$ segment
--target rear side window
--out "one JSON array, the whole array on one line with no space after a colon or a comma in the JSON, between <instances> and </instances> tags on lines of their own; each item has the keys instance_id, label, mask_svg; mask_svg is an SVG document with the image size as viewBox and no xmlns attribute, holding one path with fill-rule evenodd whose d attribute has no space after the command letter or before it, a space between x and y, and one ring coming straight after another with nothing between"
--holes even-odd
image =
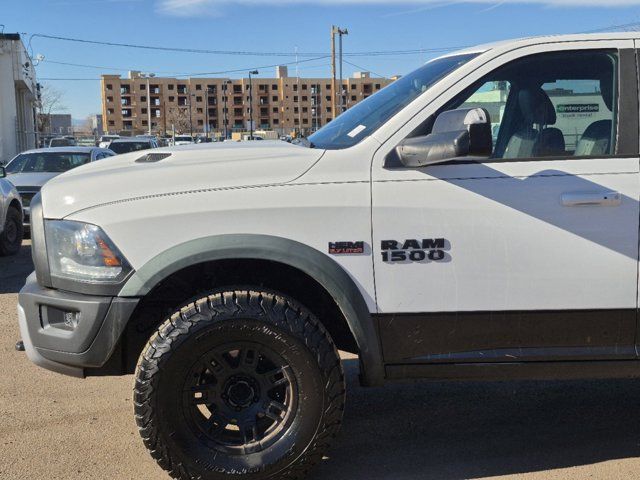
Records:
<instances>
[{"instance_id":1,"label":"rear side window","mask_svg":"<svg viewBox=\"0 0 640 480\"><path fill-rule=\"evenodd\" d=\"M112 142L108 148L117 154L121 154L148 149L152 148L149 142Z\"/></svg>"},{"instance_id":2,"label":"rear side window","mask_svg":"<svg viewBox=\"0 0 640 480\"><path fill-rule=\"evenodd\" d=\"M77 152L70 153L64 152L44 152L38 153L23 154L19 155L7 165L6 169L8 173L41 173L45 172L52 173L61 173L86 163L90 161L90 154Z\"/></svg>"}]
</instances>

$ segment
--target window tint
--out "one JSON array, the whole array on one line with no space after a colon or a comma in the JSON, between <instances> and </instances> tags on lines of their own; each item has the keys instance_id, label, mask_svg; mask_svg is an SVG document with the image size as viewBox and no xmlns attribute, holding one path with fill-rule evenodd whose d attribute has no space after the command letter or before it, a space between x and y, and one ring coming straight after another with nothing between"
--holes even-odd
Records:
<instances>
[{"instance_id":1,"label":"window tint","mask_svg":"<svg viewBox=\"0 0 640 480\"><path fill-rule=\"evenodd\" d=\"M615 51L572 51L567 52L535 55L512 63L498 69L450 104L446 109L478 107L484 108L490 113L494 143L493 158L513 159L551 157L603 157L615 154L616 127L618 98L617 87L618 58Z\"/></svg>"},{"instance_id":2,"label":"window tint","mask_svg":"<svg viewBox=\"0 0 640 480\"><path fill-rule=\"evenodd\" d=\"M110 144L108 148L117 154L120 154L149 149L151 148L150 142L119 142L115 141Z\"/></svg>"}]
</instances>

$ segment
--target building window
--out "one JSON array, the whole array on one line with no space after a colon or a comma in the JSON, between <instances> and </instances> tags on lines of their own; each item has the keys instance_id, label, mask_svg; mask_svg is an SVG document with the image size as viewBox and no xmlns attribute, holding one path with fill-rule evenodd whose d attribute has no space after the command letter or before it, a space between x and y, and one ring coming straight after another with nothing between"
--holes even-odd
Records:
<instances>
[{"instance_id":1,"label":"building window","mask_svg":"<svg viewBox=\"0 0 640 480\"><path fill-rule=\"evenodd\" d=\"M375 88L376 90L380 90L381 86L380 84L375 84Z\"/></svg>"},{"instance_id":2,"label":"building window","mask_svg":"<svg viewBox=\"0 0 640 480\"><path fill-rule=\"evenodd\" d=\"M174 84L169 84L168 86L168 90L174 90L175 86Z\"/></svg>"},{"instance_id":3,"label":"building window","mask_svg":"<svg viewBox=\"0 0 640 480\"><path fill-rule=\"evenodd\" d=\"M198 84L196 84L196 89L197 91L202 90L202 85Z\"/></svg>"},{"instance_id":4,"label":"building window","mask_svg":"<svg viewBox=\"0 0 640 480\"><path fill-rule=\"evenodd\" d=\"M308 101L308 97L307 96L303 96L302 99L303 102L307 102Z\"/></svg>"},{"instance_id":5,"label":"building window","mask_svg":"<svg viewBox=\"0 0 640 480\"><path fill-rule=\"evenodd\" d=\"M202 102L203 98L202 96L197 96L196 98L196 102Z\"/></svg>"},{"instance_id":6,"label":"building window","mask_svg":"<svg viewBox=\"0 0 640 480\"><path fill-rule=\"evenodd\" d=\"M142 83L144 84L140 84L140 90L146 90L146 84Z\"/></svg>"},{"instance_id":7,"label":"building window","mask_svg":"<svg viewBox=\"0 0 640 480\"><path fill-rule=\"evenodd\" d=\"M351 85L351 90L356 90L356 85L354 84Z\"/></svg>"},{"instance_id":8,"label":"building window","mask_svg":"<svg viewBox=\"0 0 640 480\"><path fill-rule=\"evenodd\" d=\"M110 103L114 102L113 101L113 97L112 96L108 96L107 98L107 102Z\"/></svg>"},{"instance_id":9,"label":"building window","mask_svg":"<svg viewBox=\"0 0 640 480\"><path fill-rule=\"evenodd\" d=\"M278 89L278 85L276 84L272 84L272 91L277 91Z\"/></svg>"},{"instance_id":10,"label":"building window","mask_svg":"<svg viewBox=\"0 0 640 480\"><path fill-rule=\"evenodd\" d=\"M294 103L295 103L299 102L299 98L298 96L294 96L293 99Z\"/></svg>"},{"instance_id":11,"label":"building window","mask_svg":"<svg viewBox=\"0 0 640 480\"><path fill-rule=\"evenodd\" d=\"M175 101L175 97L173 96L169 96L168 98L169 102L173 102Z\"/></svg>"},{"instance_id":12,"label":"building window","mask_svg":"<svg viewBox=\"0 0 640 480\"><path fill-rule=\"evenodd\" d=\"M145 96L141 96L140 99L141 102L145 102L147 101L147 97Z\"/></svg>"},{"instance_id":13,"label":"building window","mask_svg":"<svg viewBox=\"0 0 640 480\"><path fill-rule=\"evenodd\" d=\"M276 107L275 106L272 110L272 112L277 114L278 112L278 108Z\"/></svg>"},{"instance_id":14,"label":"building window","mask_svg":"<svg viewBox=\"0 0 640 480\"><path fill-rule=\"evenodd\" d=\"M278 100L278 96L272 96L272 100L273 102L277 102Z\"/></svg>"},{"instance_id":15,"label":"building window","mask_svg":"<svg viewBox=\"0 0 640 480\"><path fill-rule=\"evenodd\" d=\"M108 84L107 83L106 88L108 91L112 91L113 90L113 86L112 84Z\"/></svg>"},{"instance_id":16,"label":"building window","mask_svg":"<svg viewBox=\"0 0 640 480\"><path fill-rule=\"evenodd\" d=\"M115 124L114 120L109 120L108 123L109 126L114 126Z\"/></svg>"},{"instance_id":17,"label":"building window","mask_svg":"<svg viewBox=\"0 0 640 480\"><path fill-rule=\"evenodd\" d=\"M351 97L351 101L354 101L354 103L357 99L358 98L354 95L352 96Z\"/></svg>"},{"instance_id":18,"label":"building window","mask_svg":"<svg viewBox=\"0 0 640 480\"><path fill-rule=\"evenodd\" d=\"M277 119L273 119L273 123L274 125L278 125L279 123L279 119L275 118Z\"/></svg>"},{"instance_id":19,"label":"building window","mask_svg":"<svg viewBox=\"0 0 640 480\"><path fill-rule=\"evenodd\" d=\"M306 90L308 89L308 85L307 84L303 84L302 86L302 90Z\"/></svg>"},{"instance_id":20,"label":"building window","mask_svg":"<svg viewBox=\"0 0 640 480\"><path fill-rule=\"evenodd\" d=\"M147 110L148 112L147 108L142 108L141 111L142 114L147 114Z\"/></svg>"},{"instance_id":21,"label":"building window","mask_svg":"<svg viewBox=\"0 0 640 480\"><path fill-rule=\"evenodd\" d=\"M295 84L293 86L293 91L297 91L296 92L298 91L298 86L299 85Z\"/></svg>"}]
</instances>

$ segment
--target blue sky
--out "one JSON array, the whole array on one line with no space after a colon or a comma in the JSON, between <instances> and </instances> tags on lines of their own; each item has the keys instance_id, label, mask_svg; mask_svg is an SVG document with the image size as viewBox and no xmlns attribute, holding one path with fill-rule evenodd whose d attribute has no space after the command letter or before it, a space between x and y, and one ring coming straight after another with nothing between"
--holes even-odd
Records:
<instances>
[{"instance_id":1,"label":"blue sky","mask_svg":"<svg viewBox=\"0 0 640 480\"><path fill-rule=\"evenodd\" d=\"M510 38L542 34L583 32L640 21L640 0L476 0L472 1L404 0L33 0L7 1L0 20L6 32L25 33L25 44L33 33L111 42L218 50L281 52L329 52L329 33L332 23L348 28L350 33L345 39L345 52L424 49L464 46ZM126 74L127 68L155 72L163 76L164 72L187 73L245 69L282 62L294 62L294 57L249 56L173 53L84 44L34 37L31 42L33 55L42 54L46 58L37 67L38 78L78 78L97 79L103 73ZM100 110L99 81L45 81L64 92L64 105L75 118L83 118ZM435 55L426 53L408 55L359 57L347 59L366 70L387 76L406 73ZM330 76L329 59L300 64L300 75L309 77ZM92 69L52 63L60 62L119 68L123 70ZM262 68L260 76L274 76L274 68ZM361 69L345 63L345 75Z\"/></svg>"}]
</instances>

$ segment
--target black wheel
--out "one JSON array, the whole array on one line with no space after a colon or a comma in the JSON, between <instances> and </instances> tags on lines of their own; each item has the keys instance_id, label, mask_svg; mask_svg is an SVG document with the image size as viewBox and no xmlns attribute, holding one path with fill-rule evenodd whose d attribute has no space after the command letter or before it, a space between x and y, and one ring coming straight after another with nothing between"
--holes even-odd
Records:
<instances>
[{"instance_id":1,"label":"black wheel","mask_svg":"<svg viewBox=\"0 0 640 480\"><path fill-rule=\"evenodd\" d=\"M6 217L4 227L0 236L0 256L16 255L20 250L24 233L21 213L16 208L9 208Z\"/></svg>"},{"instance_id":2,"label":"black wheel","mask_svg":"<svg viewBox=\"0 0 640 480\"><path fill-rule=\"evenodd\" d=\"M328 333L312 313L292 299L274 292L245 290L215 292L179 310L166 321L149 341L138 362L135 389L135 410L137 423L146 446L162 468L178 479L221 479L249 476L256 479L302 478L312 466L319 461L340 428L344 406L344 377L338 353Z\"/></svg>"}]
</instances>

